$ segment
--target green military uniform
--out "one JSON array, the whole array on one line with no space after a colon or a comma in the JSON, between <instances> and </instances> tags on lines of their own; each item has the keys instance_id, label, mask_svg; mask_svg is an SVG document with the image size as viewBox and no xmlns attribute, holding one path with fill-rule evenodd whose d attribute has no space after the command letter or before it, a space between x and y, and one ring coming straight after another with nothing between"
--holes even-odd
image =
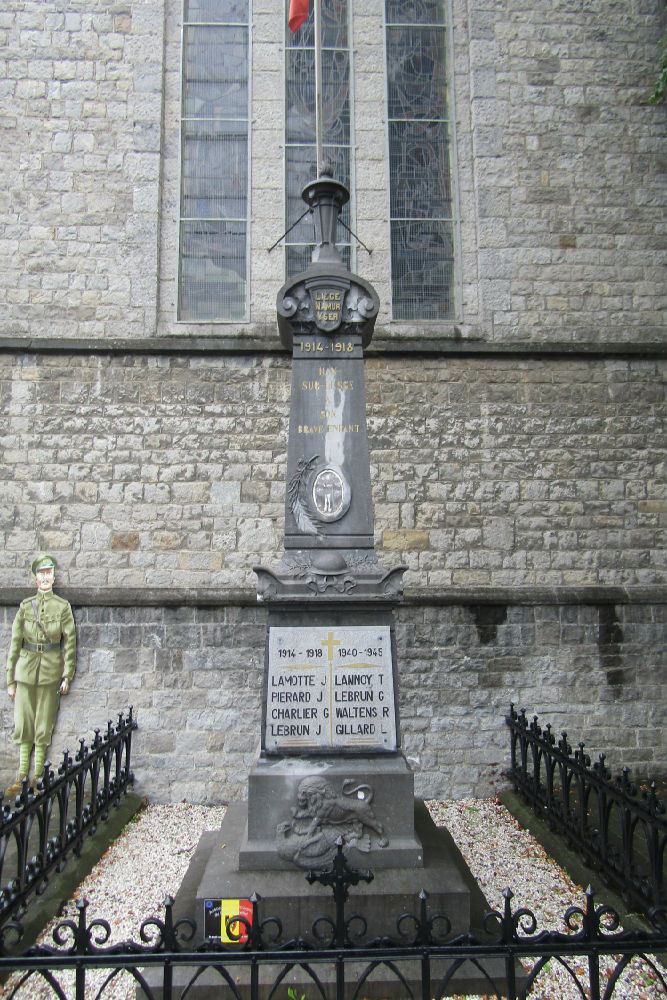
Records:
<instances>
[{"instance_id":1,"label":"green military uniform","mask_svg":"<svg viewBox=\"0 0 667 1000\"><path fill-rule=\"evenodd\" d=\"M69 683L74 676L76 663L76 639L74 618L70 604L51 590L23 600L14 620L7 664L7 687L16 684L14 703L14 741L20 744L23 756L27 747L28 758L33 745L39 753L39 764L43 766L44 753L50 742L59 706L61 685L64 679ZM36 559L33 563L33 572L42 568ZM27 770L26 763L22 757L21 770Z\"/></svg>"},{"instance_id":2,"label":"green military uniform","mask_svg":"<svg viewBox=\"0 0 667 1000\"><path fill-rule=\"evenodd\" d=\"M22 601L14 621L7 665L7 685L17 682L14 741L49 746L59 704L59 688L64 677L70 682L75 673L76 651L75 623L69 602L51 592Z\"/></svg>"}]
</instances>

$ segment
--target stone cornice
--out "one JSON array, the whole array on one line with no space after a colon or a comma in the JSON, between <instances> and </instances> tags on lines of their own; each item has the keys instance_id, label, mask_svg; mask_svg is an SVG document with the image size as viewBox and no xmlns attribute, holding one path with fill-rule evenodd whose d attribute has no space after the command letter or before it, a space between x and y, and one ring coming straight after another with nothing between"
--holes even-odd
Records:
<instances>
[{"instance_id":1,"label":"stone cornice","mask_svg":"<svg viewBox=\"0 0 667 1000\"><path fill-rule=\"evenodd\" d=\"M366 352L367 356L491 357L566 358L629 358L658 359L667 357L667 338L659 336L639 342L619 342L598 340L497 342L434 335L430 337L385 337L379 331ZM181 336L132 339L57 339L18 337L0 337L0 352L18 354L48 354L137 355L274 355L288 357L274 332L270 337L226 336Z\"/></svg>"},{"instance_id":2,"label":"stone cornice","mask_svg":"<svg viewBox=\"0 0 667 1000\"><path fill-rule=\"evenodd\" d=\"M528 605L632 605L667 604L667 586L594 586L510 587L407 588L403 604L410 606ZM58 587L56 592L76 607L218 607L237 606L263 608L257 601L255 590L250 588L226 589L180 588L96 588ZM30 592L24 587L0 587L0 606L18 605Z\"/></svg>"}]
</instances>

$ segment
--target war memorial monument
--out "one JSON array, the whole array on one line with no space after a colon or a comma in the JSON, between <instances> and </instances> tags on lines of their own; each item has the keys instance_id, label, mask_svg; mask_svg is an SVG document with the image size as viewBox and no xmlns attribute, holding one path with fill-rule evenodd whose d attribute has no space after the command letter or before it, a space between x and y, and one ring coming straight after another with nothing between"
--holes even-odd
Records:
<instances>
[{"instance_id":1,"label":"war memorial monument","mask_svg":"<svg viewBox=\"0 0 667 1000\"><path fill-rule=\"evenodd\" d=\"M277 567L255 566L258 600L268 608L260 756L249 777L247 802L230 802L220 831L204 833L176 901L175 915L195 918L201 935L231 941L229 917L250 914L249 896L260 893L262 918L279 916L284 941L308 935L316 918L335 915L332 896L306 874L328 870L340 849L351 869L367 872L368 885L354 895L352 909L365 919L371 936L394 935L399 914L416 911L420 890L427 890L431 912L447 914L454 934L466 933L471 927L471 901L480 895L446 832L435 827L423 802L414 799L414 779L401 750L397 689L400 675L394 639L393 610L402 599L404 566L381 567L374 549L372 494L367 432L363 350L369 345L380 302L372 286L346 269L335 243L338 215L349 194L345 186L323 172L302 193L313 214L316 243L309 268L284 284L278 295L278 325L282 344L292 352L292 381L285 505L285 552ZM479 975L454 978L454 990L483 985ZM393 996L389 983L371 982L365 995ZM196 995L206 996L205 981L199 982Z\"/></svg>"}]
</instances>

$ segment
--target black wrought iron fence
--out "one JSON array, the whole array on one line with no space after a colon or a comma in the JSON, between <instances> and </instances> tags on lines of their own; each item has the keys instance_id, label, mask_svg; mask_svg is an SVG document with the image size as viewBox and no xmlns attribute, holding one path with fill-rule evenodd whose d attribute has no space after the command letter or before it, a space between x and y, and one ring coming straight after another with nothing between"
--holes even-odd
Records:
<instances>
[{"instance_id":1,"label":"black wrought iron fence","mask_svg":"<svg viewBox=\"0 0 667 1000\"><path fill-rule=\"evenodd\" d=\"M97 728L90 748L82 738L74 759L67 750L56 773L48 762L35 788L24 778L21 793L9 802L0 794L0 925L12 917L21 918L32 894L42 894L53 873L62 871L70 854L79 855L86 836L94 832L100 821L107 820L110 807L117 806L133 780L130 768L132 732L138 727L131 707L127 716L121 713L115 726L110 720L104 734Z\"/></svg>"},{"instance_id":2,"label":"black wrought iron fence","mask_svg":"<svg viewBox=\"0 0 667 1000\"><path fill-rule=\"evenodd\" d=\"M524 709L517 713L512 705L506 720L511 732L511 763L507 774L516 790L582 857L585 863L599 870L607 882L619 890L625 899L642 911L667 903L667 815L665 805L658 796L655 782L642 788L630 780L628 768L615 778L606 765L604 753L593 764L582 741L574 752L564 731L558 741L548 725L541 727L536 716L529 723Z\"/></svg>"},{"instance_id":3,"label":"black wrought iron fence","mask_svg":"<svg viewBox=\"0 0 667 1000\"><path fill-rule=\"evenodd\" d=\"M102 1000L114 990L120 975L130 976L125 989L140 998L168 1000L202 995L239 1000L286 1000L287 995L322 1000L358 1000L370 996L431 1000L462 991L457 983L474 980L485 996L515 1000L531 996L562 996L569 985L583 1000L611 1000L629 995L667 997L667 982L664 964L667 954L667 911L653 913L653 931L620 931L615 912L597 904L589 889L582 907L570 907L563 915L563 930L539 930L535 916L526 908L512 909L513 894L506 889L501 909L487 914L480 934L453 937L447 916L430 911L425 891L415 901L415 912L399 916L395 938L368 939L365 919L346 913L344 879L351 874L344 861L337 872L311 874L309 880L332 885L337 904L335 918L321 917L312 925L311 937L281 943L281 920L263 914L261 897L252 895L248 908L226 920L226 931L235 943L226 946L211 937L194 946L198 928L192 919L174 921L172 899L165 900L164 913L142 923L139 940L110 944L110 923L102 919L89 920L86 901L77 902L78 918L61 922L53 932L54 944L40 944L19 955L11 955L16 925L7 925L0 935L0 971L8 998L33 998L40 983L39 997L54 996L61 1000L83 1000L87 995Z\"/></svg>"}]
</instances>

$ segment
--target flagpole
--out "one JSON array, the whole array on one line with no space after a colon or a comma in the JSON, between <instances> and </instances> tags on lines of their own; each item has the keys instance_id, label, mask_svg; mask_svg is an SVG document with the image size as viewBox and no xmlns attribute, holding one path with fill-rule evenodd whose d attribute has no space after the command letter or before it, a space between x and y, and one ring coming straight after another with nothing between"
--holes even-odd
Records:
<instances>
[{"instance_id":1,"label":"flagpole","mask_svg":"<svg viewBox=\"0 0 667 1000\"><path fill-rule=\"evenodd\" d=\"M322 53L321 0L314 0L314 24L315 76L315 107L316 129L316 148L317 176L319 177L322 169L323 161L322 116Z\"/></svg>"}]
</instances>

